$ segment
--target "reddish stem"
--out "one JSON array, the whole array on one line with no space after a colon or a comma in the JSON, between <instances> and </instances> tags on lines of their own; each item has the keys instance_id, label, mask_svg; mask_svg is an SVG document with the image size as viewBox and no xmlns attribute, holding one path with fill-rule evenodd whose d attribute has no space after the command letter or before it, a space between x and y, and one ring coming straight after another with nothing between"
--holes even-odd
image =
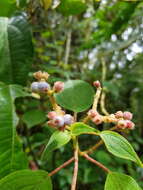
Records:
<instances>
[{"instance_id":1,"label":"reddish stem","mask_svg":"<svg viewBox=\"0 0 143 190\"><path fill-rule=\"evenodd\" d=\"M106 173L112 172L102 164L99 162L90 157L88 154L83 154L83 158L84 157L91 162L95 164L106 172L108 172Z\"/></svg>"},{"instance_id":2,"label":"reddish stem","mask_svg":"<svg viewBox=\"0 0 143 190\"><path fill-rule=\"evenodd\" d=\"M72 157L72 158L65 162L57 168L48 174L49 176L53 176L55 174L63 168L65 167L74 161L74 157Z\"/></svg>"}]
</instances>

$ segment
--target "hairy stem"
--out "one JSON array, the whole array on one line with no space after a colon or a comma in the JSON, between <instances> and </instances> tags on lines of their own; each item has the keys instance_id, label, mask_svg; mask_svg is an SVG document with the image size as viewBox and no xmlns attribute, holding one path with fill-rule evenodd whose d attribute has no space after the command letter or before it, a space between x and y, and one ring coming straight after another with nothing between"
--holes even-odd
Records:
<instances>
[{"instance_id":1,"label":"hairy stem","mask_svg":"<svg viewBox=\"0 0 143 190\"><path fill-rule=\"evenodd\" d=\"M97 107L101 93L102 88L100 87L98 88L97 89L96 93L94 97L94 101L92 109L95 110L97 110Z\"/></svg>"},{"instance_id":2,"label":"hairy stem","mask_svg":"<svg viewBox=\"0 0 143 190\"><path fill-rule=\"evenodd\" d=\"M72 181L71 188L71 190L76 190L77 179L78 171L78 143L76 138L75 142L75 146L74 157L74 169Z\"/></svg>"},{"instance_id":3,"label":"hairy stem","mask_svg":"<svg viewBox=\"0 0 143 190\"><path fill-rule=\"evenodd\" d=\"M83 154L83 158L84 157L89 161L95 164L106 172L108 173L111 172L109 169L99 162L90 157L88 154Z\"/></svg>"},{"instance_id":4,"label":"hairy stem","mask_svg":"<svg viewBox=\"0 0 143 190\"><path fill-rule=\"evenodd\" d=\"M63 168L64 168L68 165L74 161L74 157L72 157L72 158L65 162L57 168L48 174L49 176L53 176L55 174Z\"/></svg>"}]
</instances>

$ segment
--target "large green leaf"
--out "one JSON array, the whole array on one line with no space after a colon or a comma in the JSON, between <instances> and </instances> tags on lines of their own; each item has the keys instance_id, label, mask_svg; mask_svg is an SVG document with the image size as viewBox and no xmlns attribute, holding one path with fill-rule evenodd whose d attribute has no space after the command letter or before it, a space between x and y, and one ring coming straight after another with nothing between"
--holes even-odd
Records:
<instances>
[{"instance_id":1,"label":"large green leaf","mask_svg":"<svg viewBox=\"0 0 143 190\"><path fill-rule=\"evenodd\" d=\"M67 16L72 15L76 15L81 13L85 11L87 7L86 3L82 0L62 0L59 6L58 5L58 9L62 14Z\"/></svg>"},{"instance_id":2,"label":"large green leaf","mask_svg":"<svg viewBox=\"0 0 143 190\"><path fill-rule=\"evenodd\" d=\"M56 149L61 147L66 144L71 140L71 135L69 131L65 130L64 132L62 131L58 131L54 132L50 138L50 139L42 155L42 160L46 160L50 152L51 152Z\"/></svg>"},{"instance_id":3,"label":"large green leaf","mask_svg":"<svg viewBox=\"0 0 143 190\"><path fill-rule=\"evenodd\" d=\"M85 124L81 122L78 122L71 125L71 131L72 135L77 136L83 134L87 134L89 133L100 132L94 128L90 127L90 126Z\"/></svg>"},{"instance_id":4,"label":"large green leaf","mask_svg":"<svg viewBox=\"0 0 143 190\"><path fill-rule=\"evenodd\" d=\"M135 190L141 190L141 189L133 178L127 175L114 172L110 173L109 173L107 177L104 190L132 190L130 189Z\"/></svg>"},{"instance_id":5,"label":"large green leaf","mask_svg":"<svg viewBox=\"0 0 143 190\"><path fill-rule=\"evenodd\" d=\"M3 177L13 171L27 168L27 160L25 155L22 150L22 146L17 136L16 131L16 126L18 122L18 118L15 112L14 100L18 97L21 97L29 95L28 94L24 92L20 86L16 85L12 85L6 86L2 85L1 87L0 85L0 178Z\"/></svg>"},{"instance_id":6,"label":"large green leaf","mask_svg":"<svg viewBox=\"0 0 143 190\"><path fill-rule=\"evenodd\" d=\"M14 83L21 84L25 84L27 80L29 69L31 68L32 62L33 51L32 42L31 31L28 23L26 19L26 17L21 15L21 16L12 17L11 19L6 18L2 17L0 19L0 67L1 65L0 74L0 81L2 81L8 84Z\"/></svg>"},{"instance_id":7,"label":"large green leaf","mask_svg":"<svg viewBox=\"0 0 143 190\"><path fill-rule=\"evenodd\" d=\"M0 0L0 16L7 17L11 16L12 14L12 12L13 14L16 9L16 0Z\"/></svg>"},{"instance_id":8,"label":"large green leaf","mask_svg":"<svg viewBox=\"0 0 143 190\"><path fill-rule=\"evenodd\" d=\"M12 173L0 180L0 189L3 190L52 190L52 185L50 177L49 177L47 172L41 170L35 171L26 170L23 170L15 172Z\"/></svg>"},{"instance_id":9,"label":"large green leaf","mask_svg":"<svg viewBox=\"0 0 143 190\"><path fill-rule=\"evenodd\" d=\"M34 126L42 123L46 121L46 114L41 110L29 110L31 111L27 111L23 116L22 119L26 124L28 128L30 128Z\"/></svg>"},{"instance_id":10,"label":"large green leaf","mask_svg":"<svg viewBox=\"0 0 143 190\"><path fill-rule=\"evenodd\" d=\"M118 157L133 161L134 162L135 162L141 166L142 167L143 165L133 148L129 142L122 136L115 132L109 131L104 131L100 133L100 135L106 146L109 152Z\"/></svg>"},{"instance_id":11,"label":"large green leaf","mask_svg":"<svg viewBox=\"0 0 143 190\"><path fill-rule=\"evenodd\" d=\"M63 91L60 93L56 94L56 99L58 104L65 108L76 112L80 112L85 110L89 108L92 105L94 96L94 91L92 87L87 83L81 80L70 80L65 83L65 87Z\"/></svg>"}]
</instances>

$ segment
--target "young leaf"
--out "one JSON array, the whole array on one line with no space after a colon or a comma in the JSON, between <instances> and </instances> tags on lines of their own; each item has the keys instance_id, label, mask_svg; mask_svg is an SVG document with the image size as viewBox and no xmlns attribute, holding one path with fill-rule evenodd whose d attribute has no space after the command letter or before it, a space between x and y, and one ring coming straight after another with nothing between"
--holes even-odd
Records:
<instances>
[{"instance_id":1,"label":"young leaf","mask_svg":"<svg viewBox=\"0 0 143 190\"><path fill-rule=\"evenodd\" d=\"M26 170L22 170L20 171L14 172L12 173L0 180L0 189L3 190L37 190L52 190L52 185L50 177L49 177L47 172L41 170L35 171Z\"/></svg>"},{"instance_id":2,"label":"young leaf","mask_svg":"<svg viewBox=\"0 0 143 190\"><path fill-rule=\"evenodd\" d=\"M56 94L56 99L58 104L63 107L69 110L71 110L75 112L81 112L88 109L92 104L93 102L94 95L94 91L92 87L87 83L81 80L70 80L66 82L65 81L65 86L64 90L60 93Z\"/></svg>"},{"instance_id":3,"label":"young leaf","mask_svg":"<svg viewBox=\"0 0 143 190\"><path fill-rule=\"evenodd\" d=\"M71 140L71 135L69 131L65 130L64 132L62 131L58 131L54 132L52 136L51 136L49 141L42 155L42 160L45 160L47 158L49 153L54 150L61 147L66 144Z\"/></svg>"},{"instance_id":4,"label":"young leaf","mask_svg":"<svg viewBox=\"0 0 143 190\"><path fill-rule=\"evenodd\" d=\"M118 157L133 161L134 162L135 162L141 166L142 168L142 163L136 153L131 145L124 137L119 134L115 132L109 131L104 131L100 133L100 135L105 144L107 149L108 149L109 152Z\"/></svg>"},{"instance_id":5,"label":"young leaf","mask_svg":"<svg viewBox=\"0 0 143 190\"><path fill-rule=\"evenodd\" d=\"M18 118L15 111L14 100L18 97L28 96L28 94L24 92L23 91L21 87L17 85L11 85L7 86L2 85L4 86L0 86L0 178L1 178L13 171L21 169L26 169L28 166L26 157L23 151L22 150L22 146L17 136L16 131L16 126L18 123Z\"/></svg>"},{"instance_id":6,"label":"young leaf","mask_svg":"<svg viewBox=\"0 0 143 190\"><path fill-rule=\"evenodd\" d=\"M141 189L133 178L127 175L118 173L116 172L111 172L113 173L109 173L107 177L104 190L132 190L130 189L137 190L141 190Z\"/></svg>"},{"instance_id":7,"label":"young leaf","mask_svg":"<svg viewBox=\"0 0 143 190\"><path fill-rule=\"evenodd\" d=\"M29 71L32 65L33 50L31 32L30 27L27 21L25 16L21 15L22 16L17 16L10 18L12 19L4 18L0 18L0 67L1 65L0 74L0 80L8 84L14 83L21 84L25 84L27 80Z\"/></svg>"},{"instance_id":8,"label":"young leaf","mask_svg":"<svg viewBox=\"0 0 143 190\"><path fill-rule=\"evenodd\" d=\"M42 123L46 121L46 115L43 111L39 110L31 110L27 112L23 115L22 119L26 124L28 128L30 128L34 126Z\"/></svg>"},{"instance_id":9,"label":"young leaf","mask_svg":"<svg viewBox=\"0 0 143 190\"><path fill-rule=\"evenodd\" d=\"M71 131L72 135L77 136L83 134L85 134L95 132L99 132L99 131L93 128L88 125L85 124L81 122L78 122L71 125Z\"/></svg>"}]
</instances>

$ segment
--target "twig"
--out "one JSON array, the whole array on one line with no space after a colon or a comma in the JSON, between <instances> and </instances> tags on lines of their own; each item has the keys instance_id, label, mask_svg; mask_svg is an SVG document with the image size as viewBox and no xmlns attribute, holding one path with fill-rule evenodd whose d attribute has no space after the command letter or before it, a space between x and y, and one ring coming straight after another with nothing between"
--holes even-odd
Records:
<instances>
[{"instance_id":1,"label":"twig","mask_svg":"<svg viewBox=\"0 0 143 190\"><path fill-rule=\"evenodd\" d=\"M78 173L78 144L76 144L76 146L74 154L74 163L75 161L74 166L74 171L72 180L71 189L72 190L76 190L77 177Z\"/></svg>"},{"instance_id":2,"label":"twig","mask_svg":"<svg viewBox=\"0 0 143 190\"><path fill-rule=\"evenodd\" d=\"M90 154L103 144L103 141L101 139L100 141L95 144L95 145L88 149L89 150L84 151L84 153L86 153Z\"/></svg>"},{"instance_id":3,"label":"twig","mask_svg":"<svg viewBox=\"0 0 143 190\"><path fill-rule=\"evenodd\" d=\"M71 27L69 30L68 28L67 36L66 47L65 54L65 58L64 62L67 66L69 59L70 52L71 46L71 38L72 32ZM72 21L72 16L70 16L69 19L69 23L73 22Z\"/></svg>"},{"instance_id":4,"label":"twig","mask_svg":"<svg viewBox=\"0 0 143 190\"><path fill-rule=\"evenodd\" d=\"M108 172L106 173L112 172L102 164L99 162L90 157L88 154L83 154L83 158L84 157L89 161L95 164L106 172Z\"/></svg>"},{"instance_id":5,"label":"twig","mask_svg":"<svg viewBox=\"0 0 143 190\"><path fill-rule=\"evenodd\" d=\"M99 141L93 146L87 150L86 150L82 152L80 152L81 155L85 153L88 154L90 154L98 148L103 144L105 143L101 140ZM116 126L111 128L108 130L112 131L117 129Z\"/></svg>"},{"instance_id":6,"label":"twig","mask_svg":"<svg viewBox=\"0 0 143 190\"><path fill-rule=\"evenodd\" d=\"M92 109L95 110L97 110L97 107L101 93L102 88L100 87L98 88L97 89L96 93L94 97L94 101Z\"/></svg>"},{"instance_id":7,"label":"twig","mask_svg":"<svg viewBox=\"0 0 143 190\"><path fill-rule=\"evenodd\" d=\"M100 101L100 106L101 110L103 113L104 114L108 116L109 114L106 109L105 104L105 100L106 94L104 90L105 89L103 89ZM106 63L104 58L101 58L102 70L102 85L105 80L106 78L106 69L107 71L106 67Z\"/></svg>"},{"instance_id":8,"label":"twig","mask_svg":"<svg viewBox=\"0 0 143 190\"><path fill-rule=\"evenodd\" d=\"M63 168L64 168L68 165L74 161L74 157L72 157L72 158L65 162L57 168L48 174L49 176L53 176L55 174Z\"/></svg>"}]
</instances>

